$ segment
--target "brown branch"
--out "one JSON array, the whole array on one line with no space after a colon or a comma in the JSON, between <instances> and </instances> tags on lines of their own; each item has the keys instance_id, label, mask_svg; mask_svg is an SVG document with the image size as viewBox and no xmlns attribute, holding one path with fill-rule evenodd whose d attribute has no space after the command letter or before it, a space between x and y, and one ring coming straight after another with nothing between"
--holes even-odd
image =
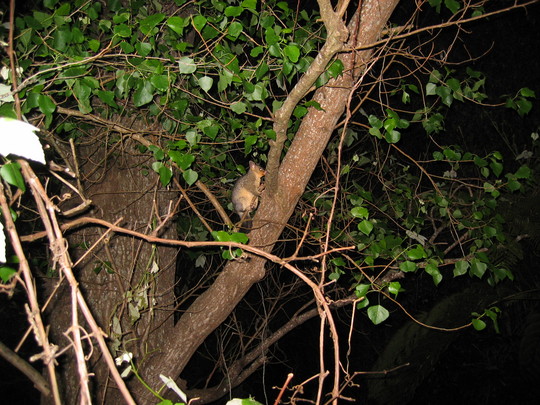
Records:
<instances>
[{"instance_id":1,"label":"brown branch","mask_svg":"<svg viewBox=\"0 0 540 405\"><path fill-rule=\"evenodd\" d=\"M34 327L35 337L38 343L43 349L43 360L46 366L48 372L55 404L60 405L61 401L56 376L54 360L54 352L53 345L49 342L43 321L36 293L36 289L33 277L14 223L6 199L2 182L0 182L0 203L5 224L6 229L9 235L13 249L18 257L24 280L24 284L29 303L31 308L29 320L33 323Z\"/></svg>"},{"instance_id":2,"label":"brown branch","mask_svg":"<svg viewBox=\"0 0 540 405\"><path fill-rule=\"evenodd\" d=\"M329 0L318 0L321 16L327 31L327 40L306 72L296 84L288 95L282 106L276 112L274 118L274 130L276 134L276 140L270 142L270 149L268 155L266 183L267 193L276 194L278 185L278 171L283 147L287 138L287 130L289 122L295 107L308 92L317 79L326 69L328 64L337 53L342 50L347 39L348 35L348 30L344 23L334 11Z\"/></svg>"},{"instance_id":3,"label":"brown branch","mask_svg":"<svg viewBox=\"0 0 540 405\"><path fill-rule=\"evenodd\" d=\"M222 397L228 392L239 385L253 373L258 367L264 363L267 358L266 354L269 348L290 332L309 320L319 315L319 308L313 308L301 314L294 316L276 331L266 338L257 346L244 356L234 362L231 366L227 367L227 374L219 384L211 388L186 390L186 394L191 398L199 398L191 403L200 404L215 401ZM329 304L329 309L336 309L351 304L357 299L354 295L346 298ZM252 367L253 364L257 364L257 367Z\"/></svg>"},{"instance_id":4,"label":"brown branch","mask_svg":"<svg viewBox=\"0 0 540 405\"><path fill-rule=\"evenodd\" d=\"M36 388L40 391L43 396L49 397L51 393L49 384L43 376L38 371L22 358L15 352L13 351L2 342L0 340L0 355L30 379L33 383Z\"/></svg>"},{"instance_id":5,"label":"brown branch","mask_svg":"<svg viewBox=\"0 0 540 405\"><path fill-rule=\"evenodd\" d=\"M10 20L8 39L8 45L7 52L9 57L11 70L12 86L14 90L17 86L17 69L15 59L14 42L15 20L14 13L15 15L15 0L10 0L9 20ZM13 95L15 102L15 111L18 119L21 120L21 108L20 99L18 93L14 91Z\"/></svg>"}]
</instances>

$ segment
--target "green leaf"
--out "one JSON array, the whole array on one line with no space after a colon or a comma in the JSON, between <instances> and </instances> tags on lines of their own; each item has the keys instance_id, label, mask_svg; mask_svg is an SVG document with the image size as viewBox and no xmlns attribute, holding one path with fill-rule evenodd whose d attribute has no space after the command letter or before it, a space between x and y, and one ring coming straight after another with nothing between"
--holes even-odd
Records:
<instances>
[{"instance_id":1,"label":"green leaf","mask_svg":"<svg viewBox=\"0 0 540 405\"><path fill-rule=\"evenodd\" d=\"M135 44L135 48L140 56L146 57L152 50L152 46L150 43L144 42L138 42Z\"/></svg>"},{"instance_id":2,"label":"green leaf","mask_svg":"<svg viewBox=\"0 0 540 405\"><path fill-rule=\"evenodd\" d=\"M172 16L174 17L171 17L167 20L166 25L170 28L176 33L180 36L182 36L185 25L185 19L181 17L177 16Z\"/></svg>"},{"instance_id":3,"label":"green leaf","mask_svg":"<svg viewBox=\"0 0 540 405\"><path fill-rule=\"evenodd\" d=\"M434 83L428 83L426 86L426 95L430 96L431 95L436 95L437 85Z\"/></svg>"},{"instance_id":4,"label":"green leaf","mask_svg":"<svg viewBox=\"0 0 540 405\"><path fill-rule=\"evenodd\" d=\"M241 15L244 10L244 8L240 6L230 6L226 8L224 12L225 16L230 17L237 17Z\"/></svg>"},{"instance_id":5,"label":"green leaf","mask_svg":"<svg viewBox=\"0 0 540 405\"><path fill-rule=\"evenodd\" d=\"M395 281L393 282L388 283L388 292L397 297L399 293L399 292L404 291L402 290L400 282Z\"/></svg>"},{"instance_id":6,"label":"green leaf","mask_svg":"<svg viewBox=\"0 0 540 405\"><path fill-rule=\"evenodd\" d=\"M204 76L198 79L198 81L199 85L203 91L208 92L211 88L213 83L213 79L211 77L207 76Z\"/></svg>"},{"instance_id":7,"label":"green leaf","mask_svg":"<svg viewBox=\"0 0 540 405\"><path fill-rule=\"evenodd\" d=\"M162 162L153 162L152 167L152 169L158 173L160 177L160 182L161 182L163 186L167 186L169 184L172 177L172 171L169 167L164 166Z\"/></svg>"},{"instance_id":8,"label":"green leaf","mask_svg":"<svg viewBox=\"0 0 540 405\"><path fill-rule=\"evenodd\" d=\"M245 244L247 243L249 239L247 235L245 233L239 232L234 232L236 233L232 233L230 237L230 240L234 242Z\"/></svg>"},{"instance_id":9,"label":"green leaf","mask_svg":"<svg viewBox=\"0 0 540 405\"><path fill-rule=\"evenodd\" d=\"M361 298L365 296L369 291L371 288L371 284L358 284L355 288L355 296L356 294L357 298Z\"/></svg>"},{"instance_id":10,"label":"green leaf","mask_svg":"<svg viewBox=\"0 0 540 405\"><path fill-rule=\"evenodd\" d=\"M70 44L72 40L72 34L68 26L64 27L60 27L53 35L53 47L57 50L61 52L65 52L69 44Z\"/></svg>"},{"instance_id":11,"label":"green leaf","mask_svg":"<svg viewBox=\"0 0 540 405\"><path fill-rule=\"evenodd\" d=\"M125 38L131 37L132 31L130 27L125 24L119 24L114 27L114 34L120 37Z\"/></svg>"},{"instance_id":12,"label":"green leaf","mask_svg":"<svg viewBox=\"0 0 540 405\"><path fill-rule=\"evenodd\" d=\"M379 305L375 305L373 306L372 306L367 309L367 313L369 318L373 323L373 324L377 325L385 321L389 316L389 312L383 306Z\"/></svg>"},{"instance_id":13,"label":"green leaf","mask_svg":"<svg viewBox=\"0 0 540 405\"><path fill-rule=\"evenodd\" d=\"M258 137L257 135L250 135L245 138L244 145L244 153L247 155L251 153L252 147L253 145L257 143Z\"/></svg>"},{"instance_id":14,"label":"green leaf","mask_svg":"<svg viewBox=\"0 0 540 405\"><path fill-rule=\"evenodd\" d=\"M300 54L300 50L297 45L291 44L292 45L287 45L283 50L284 55L288 57L290 61L294 63L298 62Z\"/></svg>"},{"instance_id":15,"label":"green leaf","mask_svg":"<svg viewBox=\"0 0 540 405\"><path fill-rule=\"evenodd\" d=\"M275 45L280 41L280 37L276 34L273 27L270 27L265 30L265 39L268 46ZM278 48L277 52L271 52L272 56L278 57L280 53Z\"/></svg>"},{"instance_id":16,"label":"green leaf","mask_svg":"<svg viewBox=\"0 0 540 405\"><path fill-rule=\"evenodd\" d=\"M520 95L524 97L535 98L536 98L535 92L534 91L530 89L525 87L520 90Z\"/></svg>"},{"instance_id":17,"label":"green leaf","mask_svg":"<svg viewBox=\"0 0 540 405\"><path fill-rule=\"evenodd\" d=\"M365 207L354 207L351 211L351 215L356 218L360 218L367 219L369 216L369 212L367 208Z\"/></svg>"},{"instance_id":18,"label":"green leaf","mask_svg":"<svg viewBox=\"0 0 540 405\"><path fill-rule=\"evenodd\" d=\"M486 328L486 323L480 319L473 319L472 322L472 324L475 330L480 331Z\"/></svg>"},{"instance_id":19,"label":"green leaf","mask_svg":"<svg viewBox=\"0 0 540 405\"><path fill-rule=\"evenodd\" d=\"M163 75L155 74L157 75L153 75L150 77L150 81L155 88L161 91L166 91L170 88L170 84L169 79L167 75Z\"/></svg>"},{"instance_id":20,"label":"green leaf","mask_svg":"<svg viewBox=\"0 0 540 405\"><path fill-rule=\"evenodd\" d=\"M39 94L38 101L39 108L42 113L46 115L51 115L56 109L56 105L55 103L49 95L41 94Z\"/></svg>"},{"instance_id":21,"label":"green leaf","mask_svg":"<svg viewBox=\"0 0 540 405\"><path fill-rule=\"evenodd\" d=\"M111 107L118 109L119 107L115 100L115 95L113 91L97 90L96 94L100 100Z\"/></svg>"},{"instance_id":22,"label":"green leaf","mask_svg":"<svg viewBox=\"0 0 540 405\"><path fill-rule=\"evenodd\" d=\"M243 0L241 4L242 7L255 11L257 6L257 0Z\"/></svg>"},{"instance_id":23,"label":"green leaf","mask_svg":"<svg viewBox=\"0 0 540 405\"><path fill-rule=\"evenodd\" d=\"M416 246L406 251L407 256L412 260L417 260L422 259L427 257L427 255L424 249L421 245L416 245Z\"/></svg>"},{"instance_id":24,"label":"green leaf","mask_svg":"<svg viewBox=\"0 0 540 405\"><path fill-rule=\"evenodd\" d=\"M416 263L415 263L411 261L404 261L399 264L399 266L400 270L404 272L412 272L416 271L417 267Z\"/></svg>"},{"instance_id":25,"label":"green leaf","mask_svg":"<svg viewBox=\"0 0 540 405\"><path fill-rule=\"evenodd\" d=\"M0 176L8 183L18 188L23 192L27 191L26 190L24 179L22 175L20 166L16 161L11 163L7 163L3 165L0 169Z\"/></svg>"},{"instance_id":26,"label":"green leaf","mask_svg":"<svg viewBox=\"0 0 540 405\"><path fill-rule=\"evenodd\" d=\"M169 157L183 170L187 170L191 165L194 162L195 158L192 154L179 152L180 151L170 150L168 152Z\"/></svg>"},{"instance_id":27,"label":"green leaf","mask_svg":"<svg viewBox=\"0 0 540 405\"><path fill-rule=\"evenodd\" d=\"M386 131L385 134L385 139L388 143L393 144L398 143L401 137L400 131L392 130L390 131Z\"/></svg>"},{"instance_id":28,"label":"green leaf","mask_svg":"<svg viewBox=\"0 0 540 405\"><path fill-rule=\"evenodd\" d=\"M372 231L374 226L373 223L367 220L365 220L358 224L358 229L367 236L369 236Z\"/></svg>"},{"instance_id":29,"label":"green leaf","mask_svg":"<svg viewBox=\"0 0 540 405\"><path fill-rule=\"evenodd\" d=\"M198 133L194 130L188 130L185 135L186 139L192 147L197 145L198 142L200 138Z\"/></svg>"},{"instance_id":30,"label":"green leaf","mask_svg":"<svg viewBox=\"0 0 540 405\"><path fill-rule=\"evenodd\" d=\"M188 185L192 185L197 181L198 177L198 176L197 172L196 172L191 169L189 169L182 173L182 176Z\"/></svg>"},{"instance_id":31,"label":"green leaf","mask_svg":"<svg viewBox=\"0 0 540 405\"><path fill-rule=\"evenodd\" d=\"M214 231L211 233L214 240L221 242L227 242L231 241L231 234L225 231Z\"/></svg>"},{"instance_id":32,"label":"green leaf","mask_svg":"<svg viewBox=\"0 0 540 405\"><path fill-rule=\"evenodd\" d=\"M207 22L207 20L204 16L200 15L197 15L193 17L192 23L195 29L200 32L203 29Z\"/></svg>"},{"instance_id":33,"label":"green leaf","mask_svg":"<svg viewBox=\"0 0 540 405\"><path fill-rule=\"evenodd\" d=\"M213 126L209 126L203 129L204 134L206 135L213 140L215 140L220 129L219 126L215 125L211 125Z\"/></svg>"},{"instance_id":34,"label":"green leaf","mask_svg":"<svg viewBox=\"0 0 540 405\"><path fill-rule=\"evenodd\" d=\"M179 68L181 74L190 74L195 72L197 68L197 66L192 58L185 56L186 57L181 57L178 62Z\"/></svg>"},{"instance_id":35,"label":"green leaf","mask_svg":"<svg viewBox=\"0 0 540 405\"><path fill-rule=\"evenodd\" d=\"M436 286L442 281L443 277L438 268L438 266L432 263L428 263L425 269L428 274L432 276L433 280L433 281Z\"/></svg>"},{"instance_id":36,"label":"green leaf","mask_svg":"<svg viewBox=\"0 0 540 405\"><path fill-rule=\"evenodd\" d=\"M336 78L341 75L342 75L344 68L343 62L340 59L336 59L328 66L327 71L329 73L331 77Z\"/></svg>"},{"instance_id":37,"label":"green leaf","mask_svg":"<svg viewBox=\"0 0 540 405\"><path fill-rule=\"evenodd\" d=\"M149 103L153 100L154 94L154 88L151 82L146 80L141 80L143 81L139 81L138 85L133 95L133 102L136 107L140 107Z\"/></svg>"},{"instance_id":38,"label":"green leaf","mask_svg":"<svg viewBox=\"0 0 540 405\"><path fill-rule=\"evenodd\" d=\"M478 260L479 259L472 259L470 263L470 269L472 274L479 278L482 278L485 273L487 269L487 264Z\"/></svg>"},{"instance_id":39,"label":"green leaf","mask_svg":"<svg viewBox=\"0 0 540 405\"><path fill-rule=\"evenodd\" d=\"M10 282L9 281L16 272L14 269L6 266L0 266L0 277L4 283Z\"/></svg>"},{"instance_id":40,"label":"green leaf","mask_svg":"<svg viewBox=\"0 0 540 405\"><path fill-rule=\"evenodd\" d=\"M240 114L244 113L247 109L246 104L242 102L235 102L230 105L231 110L238 114Z\"/></svg>"},{"instance_id":41,"label":"green leaf","mask_svg":"<svg viewBox=\"0 0 540 405\"><path fill-rule=\"evenodd\" d=\"M451 89L447 87L443 86L439 86L436 90L436 94L440 97L442 101L446 106L450 107L453 101L453 97Z\"/></svg>"},{"instance_id":42,"label":"green leaf","mask_svg":"<svg viewBox=\"0 0 540 405\"><path fill-rule=\"evenodd\" d=\"M165 15L160 13L158 14L151 15L147 17L140 21L140 29L143 34L148 36L149 35L154 35L157 31L157 30L153 32L153 29L160 23L164 20L165 16Z\"/></svg>"},{"instance_id":43,"label":"green leaf","mask_svg":"<svg viewBox=\"0 0 540 405\"><path fill-rule=\"evenodd\" d=\"M529 167L527 166L521 166L516 172L514 175L516 178L523 179L530 179L531 177L531 171Z\"/></svg>"},{"instance_id":44,"label":"green leaf","mask_svg":"<svg viewBox=\"0 0 540 405\"><path fill-rule=\"evenodd\" d=\"M456 0L444 0L444 3L446 7L447 8L454 14L459 10L461 6L459 2Z\"/></svg>"},{"instance_id":45,"label":"green leaf","mask_svg":"<svg viewBox=\"0 0 540 405\"><path fill-rule=\"evenodd\" d=\"M234 39L238 38L238 36L242 33L243 29L243 28L242 24L236 21L235 21L231 23L231 24L228 28L228 34Z\"/></svg>"},{"instance_id":46,"label":"green leaf","mask_svg":"<svg viewBox=\"0 0 540 405\"><path fill-rule=\"evenodd\" d=\"M500 163L500 162L493 160L489 165L493 173L496 177L499 177L503 170L503 164Z\"/></svg>"}]
</instances>

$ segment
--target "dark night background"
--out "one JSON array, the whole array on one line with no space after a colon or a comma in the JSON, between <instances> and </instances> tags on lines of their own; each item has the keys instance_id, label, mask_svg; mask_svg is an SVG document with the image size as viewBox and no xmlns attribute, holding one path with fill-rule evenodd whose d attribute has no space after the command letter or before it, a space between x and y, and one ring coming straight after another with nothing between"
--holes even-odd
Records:
<instances>
[{"instance_id":1,"label":"dark night background","mask_svg":"<svg viewBox=\"0 0 540 405\"><path fill-rule=\"evenodd\" d=\"M500 403L523 404L531 403L539 396L540 366L525 374L519 363L519 350L528 315L540 310L538 241L528 241L525 258L513 269L520 291L530 289L532 293L517 302L507 303L500 306L503 311L500 334L495 333L490 324L482 333L470 330L457 334L435 363L432 371L418 387L411 403L428 404L453 404L457 403L496 404ZM483 58L470 64L474 69L485 73L487 78L486 91L493 103L496 96L513 94L522 87L529 87L540 97L540 66L538 53L540 49L540 6L537 4L526 9L520 9L461 27L467 32L461 38L471 55L476 56L489 51ZM456 136L456 141L466 146L485 145L487 149L509 150L506 144L494 133L498 130L507 134L520 151L531 148L531 133L540 130L540 100L537 100L528 116L522 120L516 113L504 108L487 109L467 104L454 105L446 120L446 132L439 136ZM296 373L293 384L298 384L310 375L303 375L301 369L318 370L318 340L311 337L319 335L319 319L314 319L286 336L279 344L278 352L283 363L273 362L253 375L244 385L233 392L233 397L246 397L251 395L264 404L263 383L266 388L269 403L273 403L277 392L272 387L281 386L288 371ZM393 307L392 317L384 324L373 328L366 316L360 314L356 317L350 370L369 371L394 332L408 320ZM425 312L442 299L443 294L450 295L474 282L467 277L446 281L435 292L427 279L418 278L407 281L408 296L403 304L415 314ZM11 348L15 347L27 325L23 307L24 295L20 294L10 300L0 295L0 340ZM40 398L24 376L0 358L0 393L3 403L37 404ZM348 390L344 394L364 403L368 379L360 378L358 387ZM28 338L20 353L25 359L37 352L32 338ZM342 326L342 350L346 350L347 317ZM536 338L536 347L540 347L540 321ZM395 403L409 403L400 399L400 393L396 392ZM530 354L540 361L540 348ZM452 54L450 60L459 60L466 56ZM226 398L215 403L224 404Z\"/></svg>"}]
</instances>

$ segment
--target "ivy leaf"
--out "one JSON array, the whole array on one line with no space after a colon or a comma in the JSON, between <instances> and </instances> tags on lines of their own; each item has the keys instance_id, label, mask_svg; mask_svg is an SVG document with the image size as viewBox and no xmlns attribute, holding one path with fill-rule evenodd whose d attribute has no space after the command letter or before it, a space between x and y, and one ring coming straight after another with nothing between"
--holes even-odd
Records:
<instances>
[{"instance_id":1,"label":"ivy leaf","mask_svg":"<svg viewBox=\"0 0 540 405\"><path fill-rule=\"evenodd\" d=\"M133 95L133 100L136 107L140 107L149 103L153 100L154 94L154 88L150 81L145 80L141 80L138 84L138 86Z\"/></svg>"},{"instance_id":2,"label":"ivy leaf","mask_svg":"<svg viewBox=\"0 0 540 405\"><path fill-rule=\"evenodd\" d=\"M372 232L374 225L370 221L366 220L365 220L358 224L358 229L367 236Z\"/></svg>"},{"instance_id":3,"label":"ivy leaf","mask_svg":"<svg viewBox=\"0 0 540 405\"><path fill-rule=\"evenodd\" d=\"M250 154L252 149L252 146L257 143L258 137L255 135L250 135L245 138L245 146L244 151L246 155Z\"/></svg>"},{"instance_id":4,"label":"ivy leaf","mask_svg":"<svg viewBox=\"0 0 540 405\"><path fill-rule=\"evenodd\" d=\"M354 207L351 211L351 215L356 218L360 218L367 219L369 216L369 212L367 208L365 207Z\"/></svg>"},{"instance_id":5,"label":"ivy leaf","mask_svg":"<svg viewBox=\"0 0 540 405\"><path fill-rule=\"evenodd\" d=\"M19 164L15 162L11 163L7 163L3 165L0 169L0 176L8 183L18 188L23 192L27 191L26 190L25 183L23 177L21 173L21 169Z\"/></svg>"},{"instance_id":6,"label":"ivy leaf","mask_svg":"<svg viewBox=\"0 0 540 405\"><path fill-rule=\"evenodd\" d=\"M225 9L224 14L228 17L237 17L241 15L244 10L244 8L240 6L230 6Z\"/></svg>"},{"instance_id":7,"label":"ivy leaf","mask_svg":"<svg viewBox=\"0 0 540 405\"><path fill-rule=\"evenodd\" d=\"M192 23L195 29L200 32L203 29L207 22L207 20L204 16L200 15L197 15L193 17Z\"/></svg>"},{"instance_id":8,"label":"ivy leaf","mask_svg":"<svg viewBox=\"0 0 540 405\"><path fill-rule=\"evenodd\" d=\"M415 263L411 261L404 261L400 263L399 267L401 271L406 272L412 272L416 271L417 267L416 263Z\"/></svg>"},{"instance_id":9,"label":"ivy leaf","mask_svg":"<svg viewBox=\"0 0 540 405\"><path fill-rule=\"evenodd\" d=\"M243 29L243 28L242 24L236 21L231 23L228 29L228 34L234 39L238 38L238 36L242 33Z\"/></svg>"},{"instance_id":10,"label":"ivy leaf","mask_svg":"<svg viewBox=\"0 0 540 405\"><path fill-rule=\"evenodd\" d=\"M531 177L531 171L529 167L525 166L521 166L516 172L515 175L514 173L515 178L522 179L530 179Z\"/></svg>"},{"instance_id":11,"label":"ivy leaf","mask_svg":"<svg viewBox=\"0 0 540 405\"><path fill-rule=\"evenodd\" d=\"M114 34L119 36L120 37L127 38L131 36L132 32L131 28L125 24L119 24L114 27Z\"/></svg>"},{"instance_id":12,"label":"ivy leaf","mask_svg":"<svg viewBox=\"0 0 540 405\"><path fill-rule=\"evenodd\" d=\"M111 91L99 90L95 93L101 101L113 108L118 109L119 107L117 103L115 101L115 97L114 92Z\"/></svg>"},{"instance_id":13,"label":"ivy leaf","mask_svg":"<svg viewBox=\"0 0 540 405\"><path fill-rule=\"evenodd\" d=\"M0 278L4 283L8 283L11 278L16 272L16 270L6 266L0 266ZM5 237L3 234L3 227L0 222L0 233L1 231L0 240L0 262L4 262L6 261L5 254Z\"/></svg>"},{"instance_id":14,"label":"ivy leaf","mask_svg":"<svg viewBox=\"0 0 540 405\"><path fill-rule=\"evenodd\" d=\"M169 150L168 153L169 157L183 170L187 170L191 165L195 159L195 158L192 154L186 153L182 153L178 151L173 150Z\"/></svg>"},{"instance_id":15,"label":"ivy leaf","mask_svg":"<svg viewBox=\"0 0 540 405\"><path fill-rule=\"evenodd\" d=\"M152 169L158 173L160 177L160 182L161 182L163 186L167 186L169 184L172 177L172 171L169 167L164 166L162 162L153 162L152 167Z\"/></svg>"},{"instance_id":16,"label":"ivy leaf","mask_svg":"<svg viewBox=\"0 0 540 405\"><path fill-rule=\"evenodd\" d=\"M197 67L193 59L188 57L183 57L178 60L179 69L181 74L190 74L195 72L197 68Z\"/></svg>"},{"instance_id":17,"label":"ivy leaf","mask_svg":"<svg viewBox=\"0 0 540 405\"><path fill-rule=\"evenodd\" d=\"M230 105L231 110L238 114L242 114L243 113L247 110L247 107L245 103L241 102L235 102Z\"/></svg>"},{"instance_id":18,"label":"ivy leaf","mask_svg":"<svg viewBox=\"0 0 540 405\"><path fill-rule=\"evenodd\" d=\"M297 45L291 44L292 45L288 45L283 49L283 53L288 57L290 61L294 63L298 62L300 54L300 51Z\"/></svg>"},{"instance_id":19,"label":"ivy leaf","mask_svg":"<svg viewBox=\"0 0 540 405\"><path fill-rule=\"evenodd\" d=\"M228 232L224 231L214 231L211 233L214 240L221 242L227 242L231 241L231 236Z\"/></svg>"},{"instance_id":20,"label":"ivy leaf","mask_svg":"<svg viewBox=\"0 0 540 405\"><path fill-rule=\"evenodd\" d=\"M245 244L247 243L249 239L245 233L239 232L234 232L236 233L232 233L230 237L230 240L234 242Z\"/></svg>"},{"instance_id":21,"label":"ivy leaf","mask_svg":"<svg viewBox=\"0 0 540 405\"><path fill-rule=\"evenodd\" d=\"M356 286L355 291L355 295L359 298L365 297L369 290L370 290L371 286L370 284L360 284Z\"/></svg>"},{"instance_id":22,"label":"ivy leaf","mask_svg":"<svg viewBox=\"0 0 540 405\"><path fill-rule=\"evenodd\" d=\"M154 87L161 91L166 91L168 90L170 86L169 79L167 75L154 75L150 77L150 81Z\"/></svg>"},{"instance_id":23,"label":"ivy leaf","mask_svg":"<svg viewBox=\"0 0 540 405\"><path fill-rule=\"evenodd\" d=\"M427 257L426 253L422 246L420 245L416 245L416 246L410 249L406 252L408 257L412 260L418 260Z\"/></svg>"},{"instance_id":24,"label":"ivy leaf","mask_svg":"<svg viewBox=\"0 0 540 405\"><path fill-rule=\"evenodd\" d=\"M437 286L441 281L443 277L438 268L438 266L432 263L428 263L425 269L428 274L432 276L434 284Z\"/></svg>"},{"instance_id":25,"label":"ivy leaf","mask_svg":"<svg viewBox=\"0 0 540 405\"><path fill-rule=\"evenodd\" d=\"M166 23L169 28L170 28L176 33L180 36L182 36L185 25L185 19L181 17L177 16L173 16L168 19Z\"/></svg>"},{"instance_id":26,"label":"ivy leaf","mask_svg":"<svg viewBox=\"0 0 540 405\"><path fill-rule=\"evenodd\" d=\"M328 66L327 71L330 75L331 77L335 78L339 76L343 73L344 67L343 63L340 59L336 59L335 61L330 64L330 66Z\"/></svg>"},{"instance_id":27,"label":"ivy leaf","mask_svg":"<svg viewBox=\"0 0 540 405\"><path fill-rule=\"evenodd\" d=\"M165 15L161 13L157 14L151 15L141 20L140 24L140 28L141 32L145 35L154 35L157 31L153 31L156 26L165 18Z\"/></svg>"},{"instance_id":28,"label":"ivy leaf","mask_svg":"<svg viewBox=\"0 0 540 405\"><path fill-rule=\"evenodd\" d=\"M461 8L460 3L456 0L445 0L444 3L446 7L447 8L454 14Z\"/></svg>"},{"instance_id":29,"label":"ivy leaf","mask_svg":"<svg viewBox=\"0 0 540 405\"><path fill-rule=\"evenodd\" d=\"M436 95L437 85L434 83L428 83L426 86L426 95L430 96L431 95Z\"/></svg>"},{"instance_id":30,"label":"ivy leaf","mask_svg":"<svg viewBox=\"0 0 540 405\"><path fill-rule=\"evenodd\" d=\"M461 275L467 274L467 272L469 269L469 262L465 261L466 260L461 260L454 265L454 277L463 276Z\"/></svg>"},{"instance_id":31,"label":"ivy leaf","mask_svg":"<svg viewBox=\"0 0 540 405\"><path fill-rule=\"evenodd\" d=\"M206 92L208 92L211 88L213 83L213 79L212 78L207 76L204 76L200 78L199 77L198 82L200 87Z\"/></svg>"},{"instance_id":32,"label":"ivy leaf","mask_svg":"<svg viewBox=\"0 0 540 405\"><path fill-rule=\"evenodd\" d=\"M196 172L191 169L189 169L182 173L182 176L188 185L192 185L197 181L198 177L198 176L197 172Z\"/></svg>"},{"instance_id":33,"label":"ivy leaf","mask_svg":"<svg viewBox=\"0 0 540 405\"><path fill-rule=\"evenodd\" d=\"M368 308L367 313L369 318L373 323L373 324L377 325L385 321L389 316L389 312L383 306L379 305L375 305Z\"/></svg>"},{"instance_id":34,"label":"ivy leaf","mask_svg":"<svg viewBox=\"0 0 540 405\"><path fill-rule=\"evenodd\" d=\"M393 144L398 143L401 137L400 131L392 130L390 131L386 131L385 134L385 139L388 143Z\"/></svg>"},{"instance_id":35,"label":"ivy leaf","mask_svg":"<svg viewBox=\"0 0 540 405\"><path fill-rule=\"evenodd\" d=\"M475 330L480 331L486 328L486 323L480 319L473 319L472 322L472 324Z\"/></svg>"},{"instance_id":36,"label":"ivy leaf","mask_svg":"<svg viewBox=\"0 0 540 405\"><path fill-rule=\"evenodd\" d=\"M470 269L472 274L479 278L483 278L482 277L485 273L487 269L487 264L478 260L479 259L472 259L470 265Z\"/></svg>"},{"instance_id":37,"label":"ivy leaf","mask_svg":"<svg viewBox=\"0 0 540 405\"><path fill-rule=\"evenodd\" d=\"M38 98L38 102L39 108L42 113L46 115L51 115L56 109L56 105L50 96L42 94L40 94Z\"/></svg>"}]
</instances>

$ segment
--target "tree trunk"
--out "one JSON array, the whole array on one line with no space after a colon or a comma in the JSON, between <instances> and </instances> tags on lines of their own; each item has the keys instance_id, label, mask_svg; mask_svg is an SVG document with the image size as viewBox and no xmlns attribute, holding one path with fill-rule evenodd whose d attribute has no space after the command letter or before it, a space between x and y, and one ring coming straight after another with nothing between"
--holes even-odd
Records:
<instances>
[{"instance_id":1,"label":"tree trunk","mask_svg":"<svg viewBox=\"0 0 540 405\"><path fill-rule=\"evenodd\" d=\"M355 79L353 72L357 75L364 69L373 51L368 49L357 52L356 56L351 52L340 55L344 65L344 74L316 92L313 99L321 105L321 111L312 107L305 117L279 169L278 192L274 195L263 194L260 206L254 219L254 230L250 235L250 244L270 251L283 230L307 184L333 132L338 119L342 116ZM210 288L201 295L181 318L164 343L164 349L147 363L145 369L146 381L153 387L159 387L159 373L175 378L182 372L191 357L209 334L225 320L253 284L261 280L265 273L265 260L253 256L250 261L230 261ZM362 2L360 24L356 32L351 33L357 40L356 47L362 47L376 41L399 0L369 0ZM140 386L136 392L142 403L149 403L149 394ZM353 26L356 19L352 17Z\"/></svg>"},{"instance_id":2,"label":"tree trunk","mask_svg":"<svg viewBox=\"0 0 540 405\"><path fill-rule=\"evenodd\" d=\"M150 244L128 237L108 234L76 268L76 274L85 298L97 321L108 335L111 348L133 352L137 358L143 358L158 347L173 325L172 309L174 304L174 283L176 248L163 246L155 249ZM94 173L88 178L82 180L87 195L93 202L94 216L114 223L122 217L121 226L144 233L151 233L150 224L159 222L156 218L156 210L160 209L159 215L163 218L175 194L160 189L160 184L154 171L144 177L141 170L144 164L149 165L148 158L135 151L133 141L122 142L123 152L108 154L107 140L98 136L94 145L82 147L78 150L80 159L84 162L81 173ZM62 347L69 343L63 334L70 325L70 295L66 283L62 294L58 294L49 311L52 334L58 344ZM91 380L93 387L93 395L96 400L112 403L118 394L113 381L108 378L109 371L97 349L90 361L90 372L96 374ZM65 404L78 404L77 369L72 356L68 355L61 359L60 380ZM78 230L68 236L73 260L78 260L107 230L92 226ZM130 342L125 346L118 346L121 336L115 336L112 325L117 318L120 322L123 342ZM160 236L174 239L176 235L174 224L169 223ZM148 308L140 312L140 318L136 320L137 299L148 300ZM127 291L140 292L139 296L131 299L125 295Z\"/></svg>"}]
</instances>

